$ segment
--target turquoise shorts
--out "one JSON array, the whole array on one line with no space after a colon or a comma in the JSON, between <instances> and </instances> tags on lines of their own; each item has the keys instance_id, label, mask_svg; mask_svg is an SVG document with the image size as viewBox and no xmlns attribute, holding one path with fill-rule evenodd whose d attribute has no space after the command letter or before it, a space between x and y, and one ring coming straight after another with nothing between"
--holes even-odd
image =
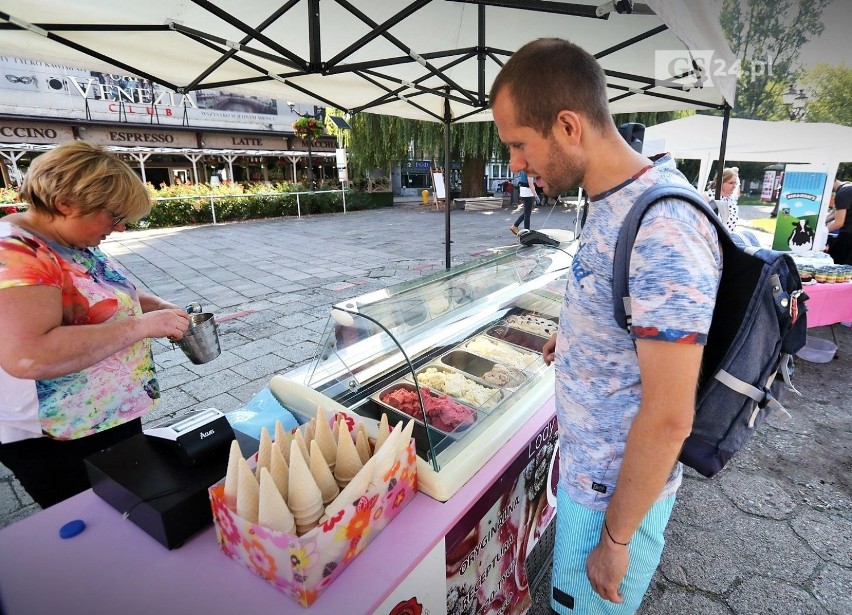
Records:
<instances>
[{"instance_id":1,"label":"turquoise shorts","mask_svg":"<svg viewBox=\"0 0 852 615\"><path fill-rule=\"evenodd\" d=\"M605 513L588 509L574 502L560 486L558 490L556 535L552 573L552 586L551 605L555 612L564 615L630 614L638 610L653 575L659 564L665 541L663 533L668 522L675 500L674 495L658 502L651 508L630 541L629 547L630 561L628 571L619 588L625 602L616 604L603 599L593 589L587 576L586 561L589 554L599 542Z\"/></svg>"}]
</instances>

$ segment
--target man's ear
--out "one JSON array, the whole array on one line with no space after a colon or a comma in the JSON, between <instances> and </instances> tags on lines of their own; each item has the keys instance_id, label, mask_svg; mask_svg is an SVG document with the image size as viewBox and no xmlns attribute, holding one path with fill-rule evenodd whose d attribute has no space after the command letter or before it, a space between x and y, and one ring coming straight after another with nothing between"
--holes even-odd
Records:
<instances>
[{"instance_id":1,"label":"man's ear","mask_svg":"<svg viewBox=\"0 0 852 615\"><path fill-rule=\"evenodd\" d=\"M554 129L560 137L568 140L571 145L579 145L583 131L583 123L581 117L575 112L567 110L562 110L557 115L554 125Z\"/></svg>"}]
</instances>

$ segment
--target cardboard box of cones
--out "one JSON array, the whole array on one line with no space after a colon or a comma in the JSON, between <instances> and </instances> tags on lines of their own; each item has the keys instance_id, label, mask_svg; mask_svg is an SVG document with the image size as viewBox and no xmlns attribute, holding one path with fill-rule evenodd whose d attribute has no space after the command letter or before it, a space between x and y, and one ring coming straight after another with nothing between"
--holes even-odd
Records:
<instances>
[{"instance_id":1,"label":"cardboard box of cones","mask_svg":"<svg viewBox=\"0 0 852 615\"><path fill-rule=\"evenodd\" d=\"M209 489L209 493L220 550L304 606L309 607L318 596L408 503L417 491L416 455L410 427L403 429L401 423L391 432L383 419L376 442L364 449L365 435L349 414L342 421L336 416L327 423L321 408L313 426L303 426L292 435L276 430L275 442L271 443L268 433L262 433L256 473L252 471L234 442L227 477ZM329 449L329 436L336 432L335 448ZM282 454L281 448L289 451L289 455Z\"/></svg>"}]
</instances>

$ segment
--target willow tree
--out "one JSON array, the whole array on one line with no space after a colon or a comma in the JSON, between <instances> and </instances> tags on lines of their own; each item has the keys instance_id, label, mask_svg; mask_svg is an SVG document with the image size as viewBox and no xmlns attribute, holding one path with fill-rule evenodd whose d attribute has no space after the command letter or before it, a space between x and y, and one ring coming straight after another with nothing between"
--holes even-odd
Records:
<instances>
[{"instance_id":1,"label":"willow tree","mask_svg":"<svg viewBox=\"0 0 852 615\"><path fill-rule=\"evenodd\" d=\"M349 138L349 157L354 173L362 175L381 168L389 173L394 164L410 160L430 160L440 168L444 163L444 124L365 113L358 113L350 121L352 128ZM505 160L508 155L497 137L494 124L490 122L476 122L451 125L450 159L461 161L462 177L462 196L469 197L483 196L485 192L484 180L486 164L492 159Z\"/></svg>"}]
</instances>

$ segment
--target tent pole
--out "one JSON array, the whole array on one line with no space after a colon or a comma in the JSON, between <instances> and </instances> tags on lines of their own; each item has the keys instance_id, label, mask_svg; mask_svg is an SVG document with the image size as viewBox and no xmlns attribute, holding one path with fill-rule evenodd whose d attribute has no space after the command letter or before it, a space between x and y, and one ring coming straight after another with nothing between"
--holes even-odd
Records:
<instances>
[{"instance_id":1,"label":"tent pole","mask_svg":"<svg viewBox=\"0 0 852 615\"><path fill-rule=\"evenodd\" d=\"M450 209L451 205L450 190L451 157L450 148L450 135L451 115L449 98L445 96L444 105L444 141L445 157L444 172L445 194L445 266L448 271L451 267L451 240ZM449 94L449 88L447 88L447 94Z\"/></svg>"},{"instance_id":2,"label":"tent pole","mask_svg":"<svg viewBox=\"0 0 852 615\"><path fill-rule=\"evenodd\" d=\"M725 101L723 119L721 143L715 185L715 192L714 199L721 199L722 175L724 170L727 139L731 108L729 104Z\"/></svg>"}]
</instances>

